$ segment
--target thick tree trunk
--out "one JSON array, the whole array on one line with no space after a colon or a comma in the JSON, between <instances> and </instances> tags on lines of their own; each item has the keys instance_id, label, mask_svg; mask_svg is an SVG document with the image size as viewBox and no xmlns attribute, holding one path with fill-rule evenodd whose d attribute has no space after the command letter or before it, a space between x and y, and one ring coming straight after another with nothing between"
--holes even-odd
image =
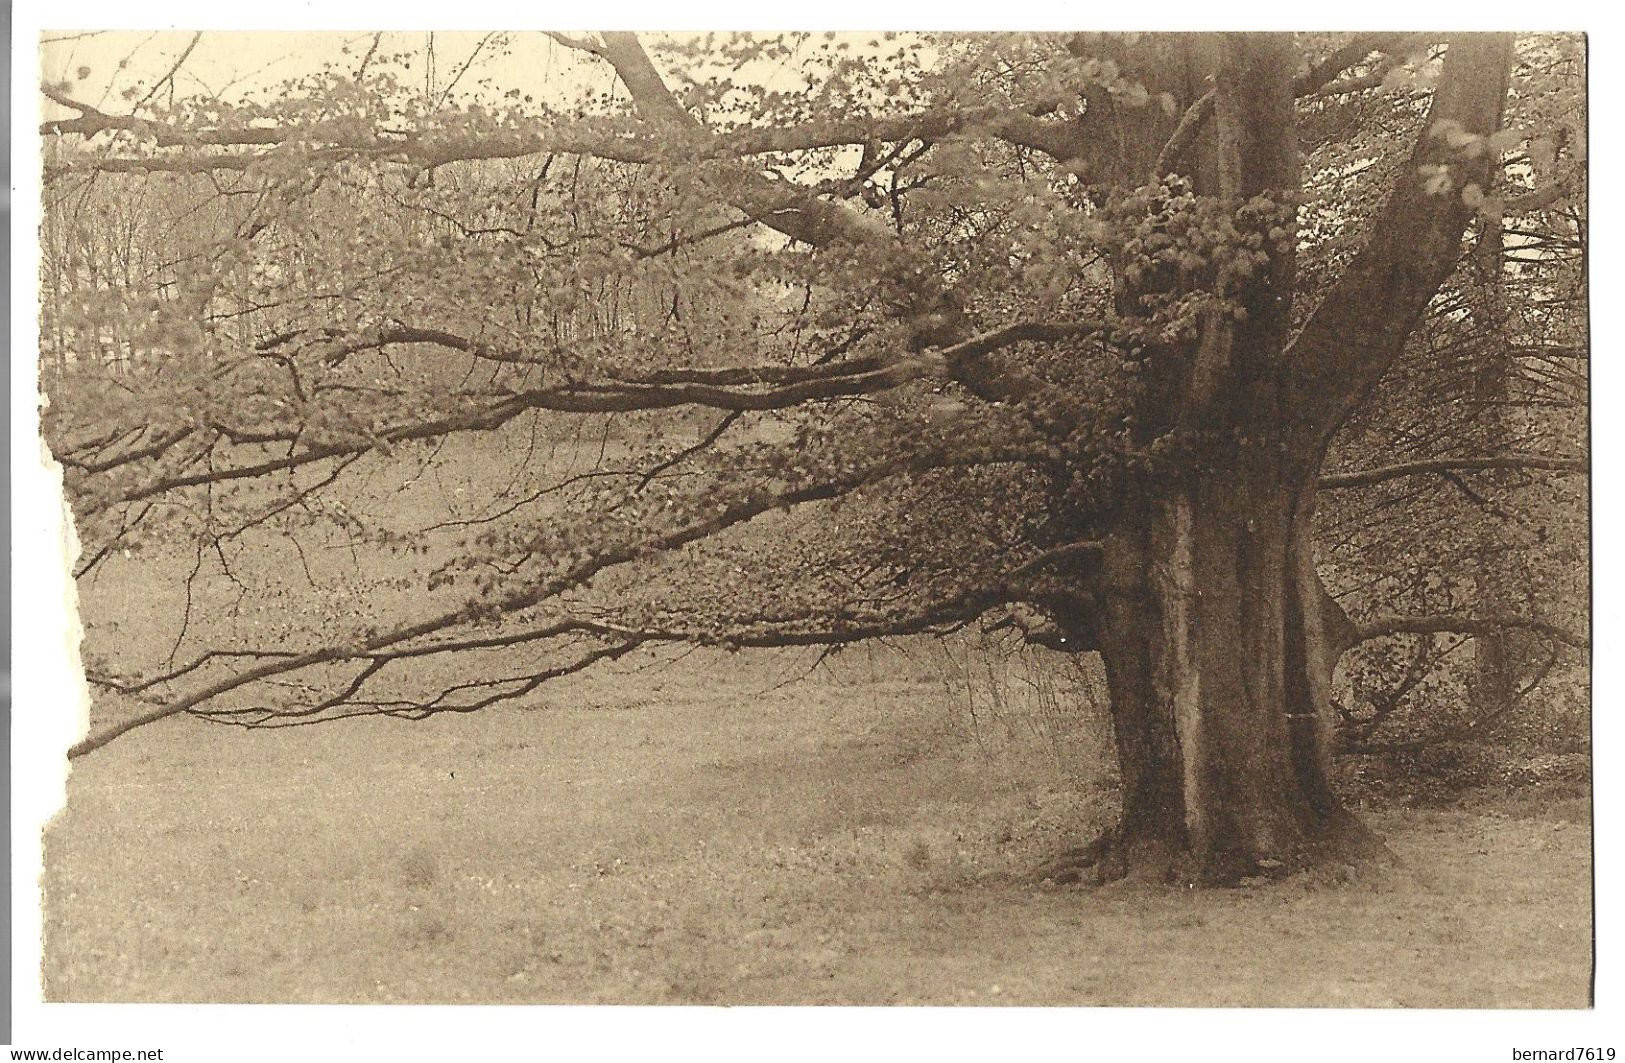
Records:
<instances>
[{"instance_id":1,"label":"thick tree trunk","mask_svg":"<svg viewBox=\"0 0 1625 1063\"><path fill-rule=\"evenodd\" d=\"M1068 856L1051 874L1099 881L1121 877L1222 884L1257 875L1281 876L1328 860L1351 860L1381 852L1381 843L1343 808L1330 786L1329 677L1341 648L1325 624L1308 536L1312 497L1281 470L1255 463L1204 474L1146 509L1110 540L1098 639L1109 687L1121 769L1122 811L1117 829L1099 843Z\"/></svg>"},{"instance_id":2,"label":"thick tree trunk","mask_svg":"<svg viewBox=\"0 0 1625 1063\"><path fill-rule=\"evenodd\" d=\"M1255 226L1266 260L1225 292L1242 313L1201 312L1197 338L1148 344L1149 368L1130 433L1142 456L1169 442L1186 464L1128 473L1125 504L1106 535L1096 644L1105 661L1122 776L1122 817L1115 832L1048 869L1055 877L1143 877L1219 883L1298 870L1320 862L1369 856L1382 846L1338 802L1331 783L1331 672L1345 645L1315 571L1312 544L1313 501L1320 460L1335 429L1393 362L1433 293L1456 263L1469 211L1456 189L1488 184L1494 152L1461 153L1433 134L1447 122L1477 136L1497 130L1510 53L1506 38L1453 39L1424 132L1367 243L1293 339L1296 244L1267 235L1288 227L1299 182L1292 80L1296 62L1289 37L1227 34L1214 50L1188 48L1183 71L1213 71L1210 138L1184 170L1198 193L1233 205L1240 229ZM1119 138L1127 155L1110 168L1120 185L1150 170L1150 147L1167 137L1153 116L1139 138ZM1177 293L1187 281L1153 269L1119 291L1119 311L1132 318L1150 295ZM1426 167L1450 173L1451 195L1437 196L1424 178ZM1154 42L1179 51L1179 39Z\"/></svg>"}]
</instances>

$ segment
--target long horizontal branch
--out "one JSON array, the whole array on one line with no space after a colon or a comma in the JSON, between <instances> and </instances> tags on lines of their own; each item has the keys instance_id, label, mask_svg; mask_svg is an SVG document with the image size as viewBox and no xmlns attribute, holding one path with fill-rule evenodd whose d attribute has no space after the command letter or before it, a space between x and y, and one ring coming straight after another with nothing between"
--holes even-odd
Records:
<instances>
[{"instance_id":1,"label":"long horizontal branch","mask_svg":"<svg viewBox=\"0 0 1625 1063\"><path fill-rule=\"evenodd\" d=\"M728 387L756 385L794 385L882 371L898 363L898 357L877 355L833 361L819 359L816 364L804 366L765 364L714 368L678 366L635 374L610 374L603 387L657 387L688 384ZM447 330L398 323L321 355L326 358L392 345L431 344L471 355L481 360L514 365L545 365L560 352L537 355L495 347Z\"/></svg>"},{"instance_id":2,"label":"long horizontal branch","mask_svg":"<svg viewBox=\"0 0 1625 1063\"><path fill-rule=\"evenodd\" d=\"M451 641L366 658L366 666L338 692L307 706L282 710L260 706L191 711L199 717L249 728L289 727L367 716L385 715L406 720L420 720L448 712L468 713L528 695L550 681L620 657L649 644L717 645L731 649L752 648L837 647L869 639L949 632L1005 600L1002 592L989 590L899 616L865 619L841 619L817 625L747 620L748 628L723 635L713 628L645 627L577 619L503 636ZM407 657L477 648L503 648L553 638L563 634L588 634L603 640L597 647L561 665L519 675L469 680L452 684L427 697L363 697L367 683L380 674L387 664Z\"/></svg>"},{"instance_id":3,"label":"long horizontal branch","mask_svg":"<svg viewBox=\"0 0 1625 1063\"><path fill-rule=\"evenodd\" d=\"M1396 634L1439 634L1488 635L1510 629L1532 631L1576 649L1589 648L1589 639L1556 624L1534 618L1508 614L1498 614L1478 617L1452 614L1435 614L1420 616L1395 616L1379 617L1357 625L1355 641L1364 641Z\"/></svg>"},{"instance_id":4,"label":"long horizontal branch","mask_svg":"<svg viewBox=\"0 0 1625 1063\"><path fill-rule=\"evenodd\" d=\"M595 648L564 664L522 675L470 681L449 686L429 698L362 699L357 696L368 681L382 669L377 663L370 663L341 691L310 706L294 709L277 709L260 706L193 710L194 715L210 721L255 729L285 728L379 715L409 720L420 720L446 713L470 713L527 695L551 681L584 671L596 664L625 656L643 645L639 639L626 639ZM484 696L469 700L452 700L455 696L476 690L489 691Z\"/></svg>"},{"instance_id":5,"label":"long horizontal branch","mask_svg":"<svg viewBox=\"0 0 1625 1063\"><path fill-rule=\"evenodd\" d=\"M189 427L160 433L150 442L130 450L117 452L108 456L99 456L94 459L78 456L91 447L79 447L56 454L56 459L65 466L86 474L96 474L112 471L124 465L159 456L188 437L192 431Z\"/></svg>"},{"instance_id":6,"label":"long horizontal branch","mask_svg":"<svg viewBox=\"0 0 1625 1063\"><path fill-rule=\"evenodd\" d=\"M543 604L568 591L583 587L607 570L703 540L769 512L804 503L834 499L889 477L953 464L957 457L937 450L898 457L874 466L855 469L846 475L778 492L758 492L721 507L715 515L611 548L581 560L554 577L489 601L473 600L431 616L347 643L270 659L202 687L192 693L92 731L67 752L72 760L102 747L134 729L180 714L255 682L316 666L366 659L459 626L492 620Z\"/></svg>"},{"instance_id":7,"label":"long horizontal branch","mask_svg":"<svg viewBox=\"0 0 1625 1063\"><path fill-rule=\"evenodd\" d=\"M1590 463L1584 459L1525 454L1512 455L1427 459L1322 476L1319 481L1320 489L1342 489L1370 485L1409 476L1469 471L1510 469L1529 469L1576 473L1588 473Z\"/></svg>"},{"instance_id":8,"label":"long horizontal branch","mask_svg":"<svg viewBox=\"0 0 1625 1063\"><path fill-rule=\"evenodd\" d=\"M879 393L945 368L980 396L997 401L1010 395L995 385L1001 371L982 365L984 356L1012 345L1095 333L1103 327L1097 322L1017 323L985 332L936 353L898 358L864 358L818 366L659 370L647 375L497 393L475 408L393 427L374 434L312 445L298 452L247 464L155 477L95 504L92 509L141 500L188 487L261 477L374 449L464 433L497 430L525 413L538 410L575 415L649 411L688 406L735 412L779 410L832 399ZM483 350L476 342L441 330L400 328L365 341L373 348L391 342L433 343L472 353ZM300 436L298 425L261 431L215 424L215 430L235 443L294 443ZM750 386L762 380L769 386Z\"/></svg>"},{"instance_id":9,"label":"long horizontal branch","mask_svg":"<svg viewBox=\"0 0 1625 1063\"><path fill-rule=\"evenodd\" d=\"M1033 100L1023 104L962 108L936 107L904 115L832 119L766 127L754 126L695 135L692 142L654 134L647 126L606 131L603 122L540 121L528 128L491 129L470 135L433 137L381 128L362 134L338 125L219 126L192 129L134 116L109 114L44 85L41 93L54 102L77 112L76 117L41 121L40 135L75 135L87 138L110 132L134 133L160 148L273 149L288 143L307 142L328 155L382 157L423 168L466 162L517 158L546 153L590 156L615 162L645 164L676 156L689 160L713 160L799 152L883 142L931 141L950 136L988 136L1062 154L1071 146L1064 126L1038 117L1054 108L1057 99ZM121 172L205 172L211 170L242 170L270 157L264 151L225 151L183 155L130 155L68 159L52 164L53 173L85 169ZM611 52L596 48L593 54L607 57Z\"/></svg>"},{"instance_id":10,"label":"long horizontal branch","mask_svg":"<svg viewBox=\"0 0 1625 1063\"><path fill-rule=\"evenodd\" d=\"M1029 561L992 585L901 615L870 618L821 614L799 618L736 616L721 625L710 623L702 627L634 625L584 617L573 617L522 630L490 635L471 635L355 654L352 659L368 662L373 676L384 666L405 660L494 649L511 649L538 642L577 636L642 643L665 642L745 648L786 648L854 643L875 638L927 633L942 626L968 620L1020 593L1019 579L1038 566ZM171 670L136 680L100 673L86 673L91 684L128 696L152 700L147 692L192 674L211 663L238 660L288 661L299 656L297 652L277 649L210 648ZM1034 561L1055 560L1053 550Z\"/></svg>"}]
</instances>

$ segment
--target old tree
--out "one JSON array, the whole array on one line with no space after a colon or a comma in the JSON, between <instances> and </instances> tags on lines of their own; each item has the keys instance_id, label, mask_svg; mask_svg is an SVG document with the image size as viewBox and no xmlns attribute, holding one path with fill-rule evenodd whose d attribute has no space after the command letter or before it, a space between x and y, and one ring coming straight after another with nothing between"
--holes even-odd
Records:
<instances>
[{"instance_id":1,"label":"old tree","mask_svg":"<svg viewBox=\"0 0 1625 1063\"><path fill-rule=\"evenodd\" d=\"M652 645L828 646L980 623L1103 661L1122 784L1121 823L1069 859L1089 873L1223 882L1381 850L1332 790L1337 663L1364 638L1403 632L1522 637L1573 654L1585 619L1552 615L1526 586L1491 595L1484 572L1427 572L1426 588L1467 587L1447 608L1406 615L1380 596L1330 592L1317 555L1317 497L1441 475L1499 512L1584 469L1575 417L1516 388L1537 365L1584 391L1582 307L1570 292L1584 258L1581 55L1577 40L1486 35L1026 35L653 39L607 34L489 35L452 71L363 37L342 65L236 100L177 92L179 63L111 110L67 82L46 85L42 340L46 424L83 541L78 577L176 552L187 589L178 634L152 653L90 640L86 668L102 699L78 757L136 727L182 713L245 726L283 726L372 713L414 718L525 697L556 678ZM1395 386L1396 365L1429 380L1425 336L1456 335L1500 428L1468 433L1456 387ZM417 481L474 467L450 519L432 520L407 500ZM1415 461L1396 462L1378 427L1395 408L1436 433ZM201 570L229 579L236 597L207 624L190 591ZM367 563L313 573L309 553L337 544ZM562 469L546 456L589 439L594 460ZM500 82L499 71L523 70L535 92Z\"/></svg>"}]
</instances>

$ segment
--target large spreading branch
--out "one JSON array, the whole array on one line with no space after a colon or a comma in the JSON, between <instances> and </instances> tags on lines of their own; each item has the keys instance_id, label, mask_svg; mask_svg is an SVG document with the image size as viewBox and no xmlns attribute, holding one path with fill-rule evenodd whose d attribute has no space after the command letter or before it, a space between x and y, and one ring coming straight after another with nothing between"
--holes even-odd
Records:
<instances>
[{"instance_id":1,"label":"large spreading branch","mask_svg":"<svg viewBox=\"0 0 1625 1063\"><path fill-rule=\"evenodd\" d=\"M793 618L738 617L724 627L638 626L587 619L572 619L505 635L451 640L412 648L374 653L354 659L363 667L335 692L305 705L281 707L256 706L199 708L188 711L201 718L252 728L288 727L362 716L383 715L415 721L445 713L469 713L528 695L551 681L618 658L640 648L663 645L714 646L735 650L747 648L782 649L816 647L831 649L868 640L927 634L943 635L966 626L989 609L1010 602L1014 589L996 585L892 616ZM494 648L506 649L579 636L588 637L590 648L558 664L514 675L457 682L427 695L387 697L367 690L394 663L428 655ZM103 679L100 684L127 693L130 686Z\"/></svg>"},{"instance_id":2,"label":"large spreading branch","mask_svg":"<svg viewBox=\"0 0 1625 1063\"><path fill-rule=\"evenodd\" d=\"M721 504L713 515L693 518L668 529L603 547L589 556L569 562L557 573L507 593L479 597L413 622L303 652L259 654L260 662L204 685L190 693L146 709L93 731L68 750L70 760L92 752L134 729L196 709L241 688L303 670L352 661L366 660L460 628L493 622L555 601L566 592L583 589L605 571L702 541L773 511L841 497L891 477L962 464L969 460L952 449L930 449L855 467L846 473L778 491L757 490ZM1019 448L1006 455L1006 460L1025 461L1029 456ZM995 460L998 454L978 454L975 464ZM201 661L176 671L177 676L201 667ZM214 652L207 659L217 660L236 655Z\"/></svg>"},{"instance_id":3,"label":"large spreading branch","mask_svg":"<svg viewBox=\"0 0 1625 1063\"><path fill-rule=\"evenodd\" d=\"M1363 78L1340 82L1335 81L1342 72L1376 52L1392 52L1425 39L1422 35L1407 33L1361 34L1300 74L1292 81L1293 96L1298 99L1349 92L1381 85L1381 76L1374 80ZM1150 176L1155 179L1171 172L1192 148L1214 113L1217 97L1215 90L1209 90L1188 107L1158 156Z\"/></svg>"},{"instance_id":4,"label":"large spreading branch","mask_svg":"<svg viewBox=\"0 0 1625 1063\"><path fill-rule=\"evenodd\" d=\"M1589 472L1589 460L1527 454L1491 455L1420 460L1326 475L1319 478L1320 489L1342 489L1372 485L1406 477L1421 475L1442 475L1455 472L1495 470L1540 470L1573 473Z\"/></svg>"},{"instance_id":5,"label":"large spreading branch","mask_svg":"<svg viewBox=\"0 0 1625 1063\"><path fill-rule=\"evenodd\" d=\"M543 411L572 415L642 412L687 406L734 412L784 410L826 400L881 393L913 380L946 373L972 382L972 392L1000 396L990 388L998 372L984 365L985 356L1019 343L1091 334L1103 327L1097 323L1017 323L979 334L943 350L921 355L858 359L805 367L765 366L712 369L675 368L593 381L566 381L557 385L511 390L495 390L464 396L461 410L312 444L299 423L251 427L229 424L217 417L200 428L169 431L129 450L91 459L68 450L66 465L80 475L91 475L164 454L196 434L210 446L219 438L240 445L286 444L295 450L238 464L214 464L191 471L161 471L105 494L87 495L84 512L88 514L191 487L259 478L378 449L453 435L497 430L530 412ZM535 361L502 353L443 330L397 328L368 339L365 346L380 347L389 343L432 343L500 361Z\"/></svg>"},{"instance_id":6,"label":"large spreading branch","mask_svg":"<svg viewBox=\"0 0 1625 1063\"><path fill-rule=\"evenodd\" d=\"M1357 641L1365 641L1397 634L1435 634L1492 635L1509 629L1531 631L1575 649L1586 649L1590 644L1586 637L1549 621L1512 614L1473 616L1453 614L1432 614L1419 616L1389 616L1377 617L1356 626Z\"/></svg>"},{"instance_id":7,"label":"large spreading branch","mask_svg":"<svg viewBox=\"0 0 1625 1063\"><path fill-rule=\"evenodd\" d=\"M792 239L820 248L845 244L880 249L885 259L899 264L877 280L890 311L910 325L912 348L952 347L965 343L973 328L958 296L948 287L933 263L902 243L896 232L844 203L806 196L795 209L764 215L763 223ZM600 55L612 65L643 118L663 129L676 129L705 141L710 135L701 122L686 110L667 86L634 33L605 32ZM979 360L948 355L949 374L975 396L990 402L1019 402L1038 393L1044 385L1019 366L1003 366L993 373ZM758 215L764 197L770 202L783 195L780 184L754 174L731 199L733 208Z\"/></svg>"},{"instance_id":8,"label":"large spreading branch","mask_svg":"<svg viewBox=\"0 0 1625 1063\"><path fill-rule=\"evenodd\" d=\"M1487 139L1499 131L1511 65L1512 41L1508 34L1470 34L1451 37L1439 85L1409 160L1363 248L1345 268L1287 350L1285 359L1295 371L1288 406L1301 421L1308 453L1319 454L1338 426L1374 387L1400 353L1432 298L1459 261L1461 240L1474 211L1466 202L1470 185L1485 190L1501 159Z\"/></svg>"},{"instance_id":9,"label":"large spreading branch","mask_svg":"<svg viewBox=\"0 0 1625 1063\"><path fill-rule=\"evenodd\" d=\"M275 149L296 144L327 158L359 157L391 160L420 169L544 154L582 155L629 164L648 164L666 160L711 161L886 143L932 142L951 136L993 137L1063 157L1078 149L1063 123L1042 120L1064 97L1037 98L1015 106L931 107L907 114L834 119L713 131L687 124L693 138L657 133L647 125L565 119L557 116L472 132L427 134L381 126L358 134L350 124L290 121L269 126L231 125L192 126L105 111L44 84L41 95L76 116L41 121L40 135L92 138L105 133L131 133L157 148L189 150L150 155L83 155L52 161L50 175L81 171L194 173L247 170L271 157L263 150L203 150L199 149ZM627 60L624 53L582 42L577 46L602 58Z\"/></svg>"}]
</instances>

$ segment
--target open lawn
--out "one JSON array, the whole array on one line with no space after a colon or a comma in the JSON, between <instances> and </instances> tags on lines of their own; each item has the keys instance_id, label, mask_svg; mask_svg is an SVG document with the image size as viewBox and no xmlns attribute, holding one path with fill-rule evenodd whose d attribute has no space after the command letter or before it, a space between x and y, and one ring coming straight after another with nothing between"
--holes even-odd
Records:
<instances>
[{"instance_id":1,"label":"open lawn","mask_svg":"<svg viewBox=\"0 0 1625 1063\"><path fill-rule=\"evenodd\" d=\"M1043 889L1029 880L1041 858L1110 818L1111 780L1067 770L1070 763L1104 763L1088 728L1070 732L1010 703L974 703L944 686L940 662L889 651L856 652L798 683L805 657L701 654L657 668L646 658L550 688L541 701L418 724L369 720L261 734L179 720L138 731L75 766L68 807L47 832L47 995L57 1001L167 1001L961 1004L1585 1007L1591 954L1589 824L1578 798L1518 811L1368 811L1405 865L1223 891Z\"/></svg>"}]
</instances>

